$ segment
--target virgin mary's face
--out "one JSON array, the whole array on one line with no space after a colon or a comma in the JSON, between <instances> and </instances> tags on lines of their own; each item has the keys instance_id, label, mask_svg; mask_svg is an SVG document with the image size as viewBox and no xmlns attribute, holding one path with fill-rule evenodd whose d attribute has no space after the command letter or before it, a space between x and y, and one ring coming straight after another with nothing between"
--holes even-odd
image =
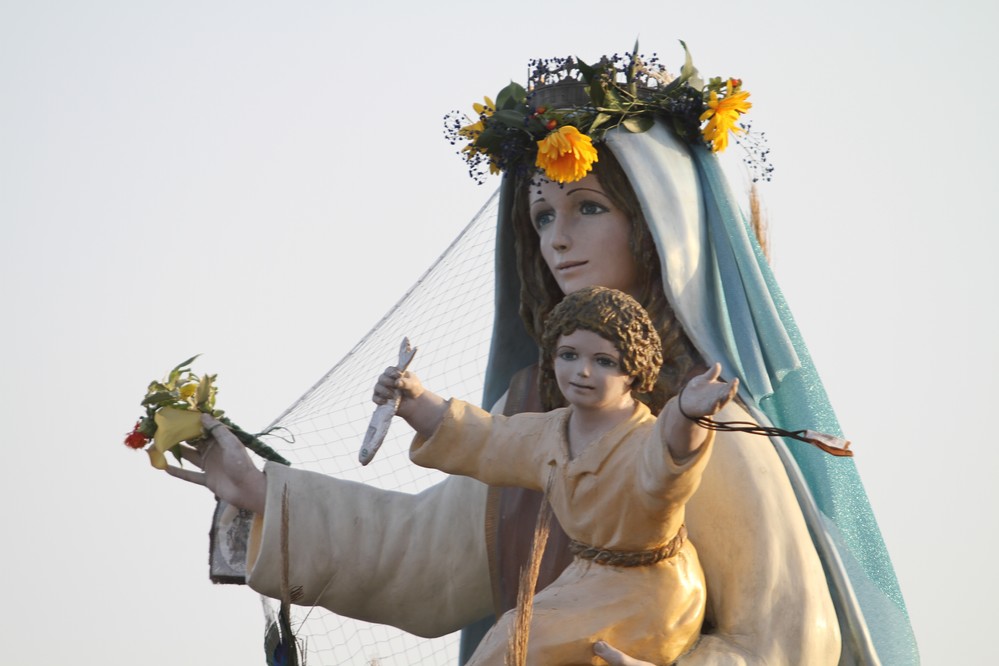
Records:
<instances>
[{"instance_id":1,"label":"virgin mary's face","mask_svg":"<svg viewBox=\"0 0 999 666\"><path fill-rule=\"evenodd\" d=\"M579 181L564 185L545 181L538 187L532 186L529 198L529 210L532 223L539 236L541 254L564 295L591 286L601 286L616 289L638 298L640 279L630 245L631 222L624 211L614 205L593 173Z\"/></svg>"}]
</instances>

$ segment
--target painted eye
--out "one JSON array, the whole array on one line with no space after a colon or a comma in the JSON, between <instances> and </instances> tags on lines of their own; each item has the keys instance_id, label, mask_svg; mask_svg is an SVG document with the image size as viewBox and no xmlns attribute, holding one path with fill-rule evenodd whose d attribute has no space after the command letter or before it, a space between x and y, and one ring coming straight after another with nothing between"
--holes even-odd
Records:
<instances>
[{"instance_id":1,"label":"painted eye","mask_svg":"<svg viewBox=\"0 0 999 666\"><path fill-rule=\"evenodd\" d=\"M551 211L543 211L534 216L534 220L535 229L540 230L544 227L553 222L555 218L555 214Z\"/></svg>"},{"instance_id":2,"label":"painted eye","mask_svg":"<svg viewBox=\"0 0 999 666\"><path fill-rule=\"evenodd\" d=\"M576 352L568 351L563 351L558 354L559 358L566 361L570 361L577 360L578 356Z\"/></svg>"},{"instance_id":3,"label":"painted eye","mask_svg":"<svg viewBox=\"0 0 999 666\"><path fill-rule=\"evenodd\" d=\"M603 367L610 368L614 368L618 367L618 363L614 359L607 357L597 357L597 363Z\"/></svg>"},{"instance_id":4,"label":"painted eye","mask_svg":"<svg viewBox=\"0 0 999 666\"><path fill-rule=\"evenodd\" d=\"M580 206L580 212L584 215L595 215L608 212L608 208L602 205L592 201L583 201Z\"/></svg>"}]
</instances>

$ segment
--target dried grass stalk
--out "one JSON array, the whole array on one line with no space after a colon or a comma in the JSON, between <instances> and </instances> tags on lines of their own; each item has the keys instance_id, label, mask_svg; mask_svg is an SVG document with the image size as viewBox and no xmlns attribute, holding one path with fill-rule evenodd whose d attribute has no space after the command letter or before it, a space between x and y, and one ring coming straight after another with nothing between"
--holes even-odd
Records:
<instances>
[{"instance_id":1,"label":"dried grass stalk","mask_svg":"<svg viewBox=\"0 0 999 666\"><path fill-rule=\"evenodd\" d=\"M281 550L281 599L278 619L280 628L281 639L286 651L285 655L286 659L285 663L289 666L300 666L297 640L291 628L290 613L291 598L292 594L289 581L289 532L290 528L289 505L289 491L287 484L283 487L281 510L280 546Z\"/></svg>"},{"instance_id":2,"label":"dried grass stalk","mask_svg":"<svg viewBox=\"0 0 999 666\"><path fill-rule=\"evenodd\" d=\"M551 467L550 472L542 502L539 511L534 532L530 557L521 570L518 591L518 596L514 629L510 636L505 662L505 666L526 666L528 641L533 610L534 591L537 583L541 563L550 532L552 514L548 499L554 480L555 468Z\"/></svg>"},{"instance_id":3,"label":"dried grass stalk","mask_svg":"<svg viewBox=\"0 0 999 666\"><path fill-rule=\"evenodd\" d=\"M751 188L750 193L750 224L768 263L771 259L770 255L768 225L762 209L762 204L757 185L754 183Z\"/></svg>"}]
</instances>

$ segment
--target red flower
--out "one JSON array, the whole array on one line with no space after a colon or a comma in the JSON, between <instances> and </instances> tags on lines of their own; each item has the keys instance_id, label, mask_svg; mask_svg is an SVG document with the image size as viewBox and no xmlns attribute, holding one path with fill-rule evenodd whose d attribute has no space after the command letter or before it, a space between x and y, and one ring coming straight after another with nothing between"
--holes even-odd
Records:
<instances>
[{"instance_id":1,"label":"red flower","mask_svg":"<svg viewBox=\"0 0 999 666\"><path fill-rule=\"evenodd\" d=\"M142 449L150 440L150 438L139 430L141 424L141 420L138 420L132 432L127 435L124 442L126 446L135 449Z\"/></svg>"}]
</instances>

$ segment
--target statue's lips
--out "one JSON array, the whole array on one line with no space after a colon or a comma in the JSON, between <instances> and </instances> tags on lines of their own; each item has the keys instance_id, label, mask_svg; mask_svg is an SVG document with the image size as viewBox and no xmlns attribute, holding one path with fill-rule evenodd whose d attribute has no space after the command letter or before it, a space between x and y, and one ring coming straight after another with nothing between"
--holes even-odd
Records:
<instances>
[{"instance_id":1,"label":"statue's lips","mask_svg":"<svg viewBox=\"0 0 999 666\"><path fill-rule=\"evenodd\" d=\"M588 261L566 261L556 265L556 270L561 272L570 270L588 264Z\"/></svg>"}]
</instances>

